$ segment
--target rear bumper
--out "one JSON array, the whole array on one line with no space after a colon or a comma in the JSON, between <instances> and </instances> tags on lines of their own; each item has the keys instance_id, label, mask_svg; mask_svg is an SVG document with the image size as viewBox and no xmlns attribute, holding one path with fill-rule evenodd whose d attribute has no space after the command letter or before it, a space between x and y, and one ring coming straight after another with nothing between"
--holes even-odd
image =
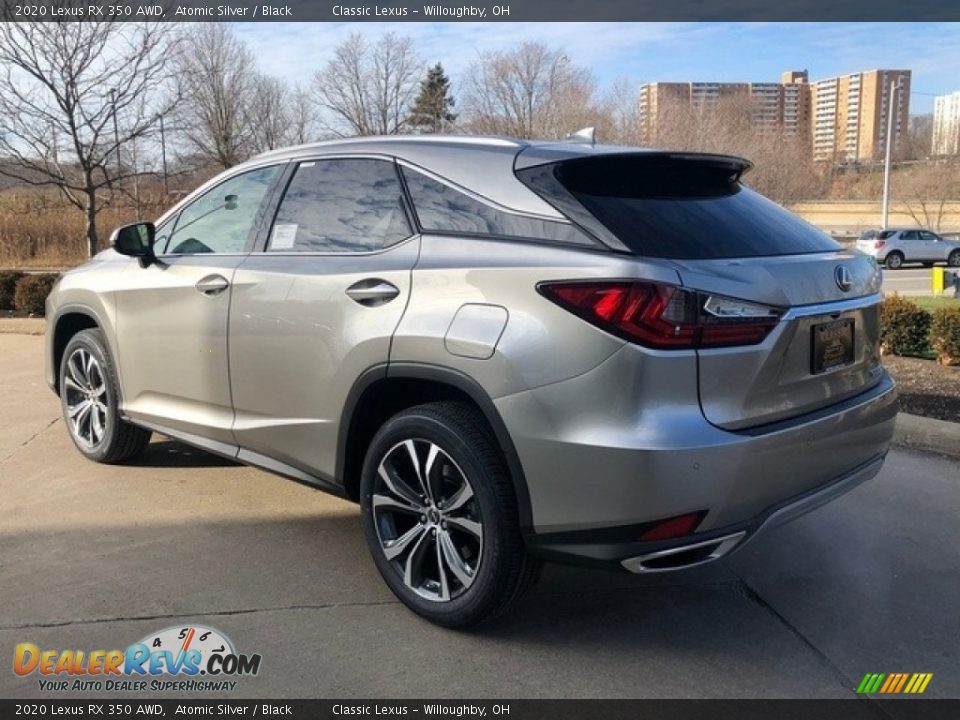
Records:
<instances>
[{"instance_id":1,"label":"rear bumper","mask_svg":"<svg viewBox=\"0 0 960 720\"><path fill-rule=\"evenodd\" d=\"M524 468L534 524L526 539L532 552L554 560L620 565L624 560L744 533L722 549L724 554L744 543L766 523L780 522L813 508L878 473L892 438L897 408L896 385L886 372L870 390L814 413L746 431L727 431L707 423L698 406L695 384L658 383L663 397L648 397L642 408L629 400L631 385L624 369L635 364L635 358L612 357L605 365L575 379L496 400L497 407L513 439ZM694 512L706 512L695 534L668 541L638 542L639 534L654 521ZM611 384L605 376L620 377L620 382ZM607 396L601 388L613 388Z\"/></svg>"},{"instance_id":2,"label":"rear bumper","mask_svg":"<svg viewBox=\"0 0 960 720\"><path fill-rule=\"evenodd\" d=\"M742 547L748 542L769 530L790 521L835 499L877 475L882 467L885 456L879 456L835 481L802 496L790 500L739 528L730 528L712 533L712 538L685 538L682 544L655 551L648 551L621 560L620 564L626 569L635 573L661 572L688 568L718 559ZM617 548L615 553L629 552L629 548Z\"/></svg>"}]
</instances>

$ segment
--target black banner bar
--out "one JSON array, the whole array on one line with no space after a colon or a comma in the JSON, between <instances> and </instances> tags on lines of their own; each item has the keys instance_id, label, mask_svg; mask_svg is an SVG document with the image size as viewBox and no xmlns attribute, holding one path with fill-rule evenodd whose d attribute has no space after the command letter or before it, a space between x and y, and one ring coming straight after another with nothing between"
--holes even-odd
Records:
<instances>
[{"instance_id":1,"label":"black banner bar","mask_svg":"<svg viewBox=\"0 0 960 720\"><path fill-rule=\"evenodd\" d=\"M953 720L960 715L960 700L906 699L877 700L867 697L849 700L452 700L230 700L218 699L152 700L137 699L89 700L55 699L23 700L0 700L0 718L66 718L70 717L131 719L155 717L172 718L222 717L253 718L292 718L297 720L373 718L379 720L421 718L451 719L498 718L509 720L593 720L806 720Z\"/></svg>"},{"instance_id":2,"label":"black banner bar","mask_svg":"<svg viewBox=\"0 0 960 720\"><path fill-rule=\"evenodd\" d=\"M529 22L632 21L960 21L960 4L954 0L795 0L581 0L468 0L464 2L441 0L418 2L411 0L384 0L367 2L335 0L185 0L181 2L141 0L0 0L0 20L41 22L98 20L189 22Z\"/></svg>"}]
</instances>

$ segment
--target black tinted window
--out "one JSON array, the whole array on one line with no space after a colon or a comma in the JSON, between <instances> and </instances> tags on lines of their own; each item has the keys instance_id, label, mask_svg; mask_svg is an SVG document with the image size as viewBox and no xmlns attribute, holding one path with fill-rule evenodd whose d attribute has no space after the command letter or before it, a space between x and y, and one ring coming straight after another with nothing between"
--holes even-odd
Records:
<instances>
[{"instance_id":1,"label":"black tinted window","mask_svg":"<svg viewBox=\"0 0 960 720\"><path fill-rule=\"evenodd\" d=\"M582 224L601 237L606 231L637 255L683 259L763 256L832 251L841 247L828 236L739 182L739 165L732 160L656 155L616 155L575 160L524 170L517 174L550 202Z\"/></svg>"},{"instance_id":2,"label":"black tinted window","mask_svg":"<svg viewBox=\"0 0 960 720\"><path fill-rule=\"evenodd\" d=\"M421 226L425 231L502 236L535 239L584 245L594 245L593 240L576 228L565 223L533 218L504 211L475 199L451 186L404 167L403 174Z\"/></svg>"},{"instance_id":3,"label":"black tinted window","mask_svg":"<svg viewBox=\"0 0 960 720\"><path fill-rule=\"evenodd\" d=\"M370 159L331 159L300 163L281 202L272 230L268 250L278 252L352 252L377 250L403 240L411 234L403 206L401 186L393 162Z\"/></svg>"}]
</instances>

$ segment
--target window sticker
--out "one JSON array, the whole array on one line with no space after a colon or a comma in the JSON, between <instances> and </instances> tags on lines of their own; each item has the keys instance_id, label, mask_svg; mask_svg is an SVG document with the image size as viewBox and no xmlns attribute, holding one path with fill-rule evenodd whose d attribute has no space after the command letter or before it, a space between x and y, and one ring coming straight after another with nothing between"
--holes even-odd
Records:
<instances>
[{"instance_id":1,"label":"window sticker","mask_svg":"<svg viewBox=\"0 0 960 720\"><path fill-rule=\"evenodd\" d=\"M294 247L298 226L297 224L278 224L274 226L270 246L271 250L280 250L291 249Z\"/></svg>"}]
</instances>

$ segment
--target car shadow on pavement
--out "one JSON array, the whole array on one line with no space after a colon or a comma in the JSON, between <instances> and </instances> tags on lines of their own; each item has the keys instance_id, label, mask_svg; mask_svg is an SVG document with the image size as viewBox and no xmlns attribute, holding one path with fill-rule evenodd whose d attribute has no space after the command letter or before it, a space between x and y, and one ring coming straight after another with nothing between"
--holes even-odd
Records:
<instances>
[{"instance_id":1,"label":"car shadow on pavement","mask_svg":"<svg viewBox=\"0 0 960 720\"><path fill-rule=\"evenodd\" d=\"M240 466L236 461L195 448L171 439L163 438L153 440L143 452L133 460L126 462L127 465L138 467L219 467Z\"/></svg>"}]
</instances>

